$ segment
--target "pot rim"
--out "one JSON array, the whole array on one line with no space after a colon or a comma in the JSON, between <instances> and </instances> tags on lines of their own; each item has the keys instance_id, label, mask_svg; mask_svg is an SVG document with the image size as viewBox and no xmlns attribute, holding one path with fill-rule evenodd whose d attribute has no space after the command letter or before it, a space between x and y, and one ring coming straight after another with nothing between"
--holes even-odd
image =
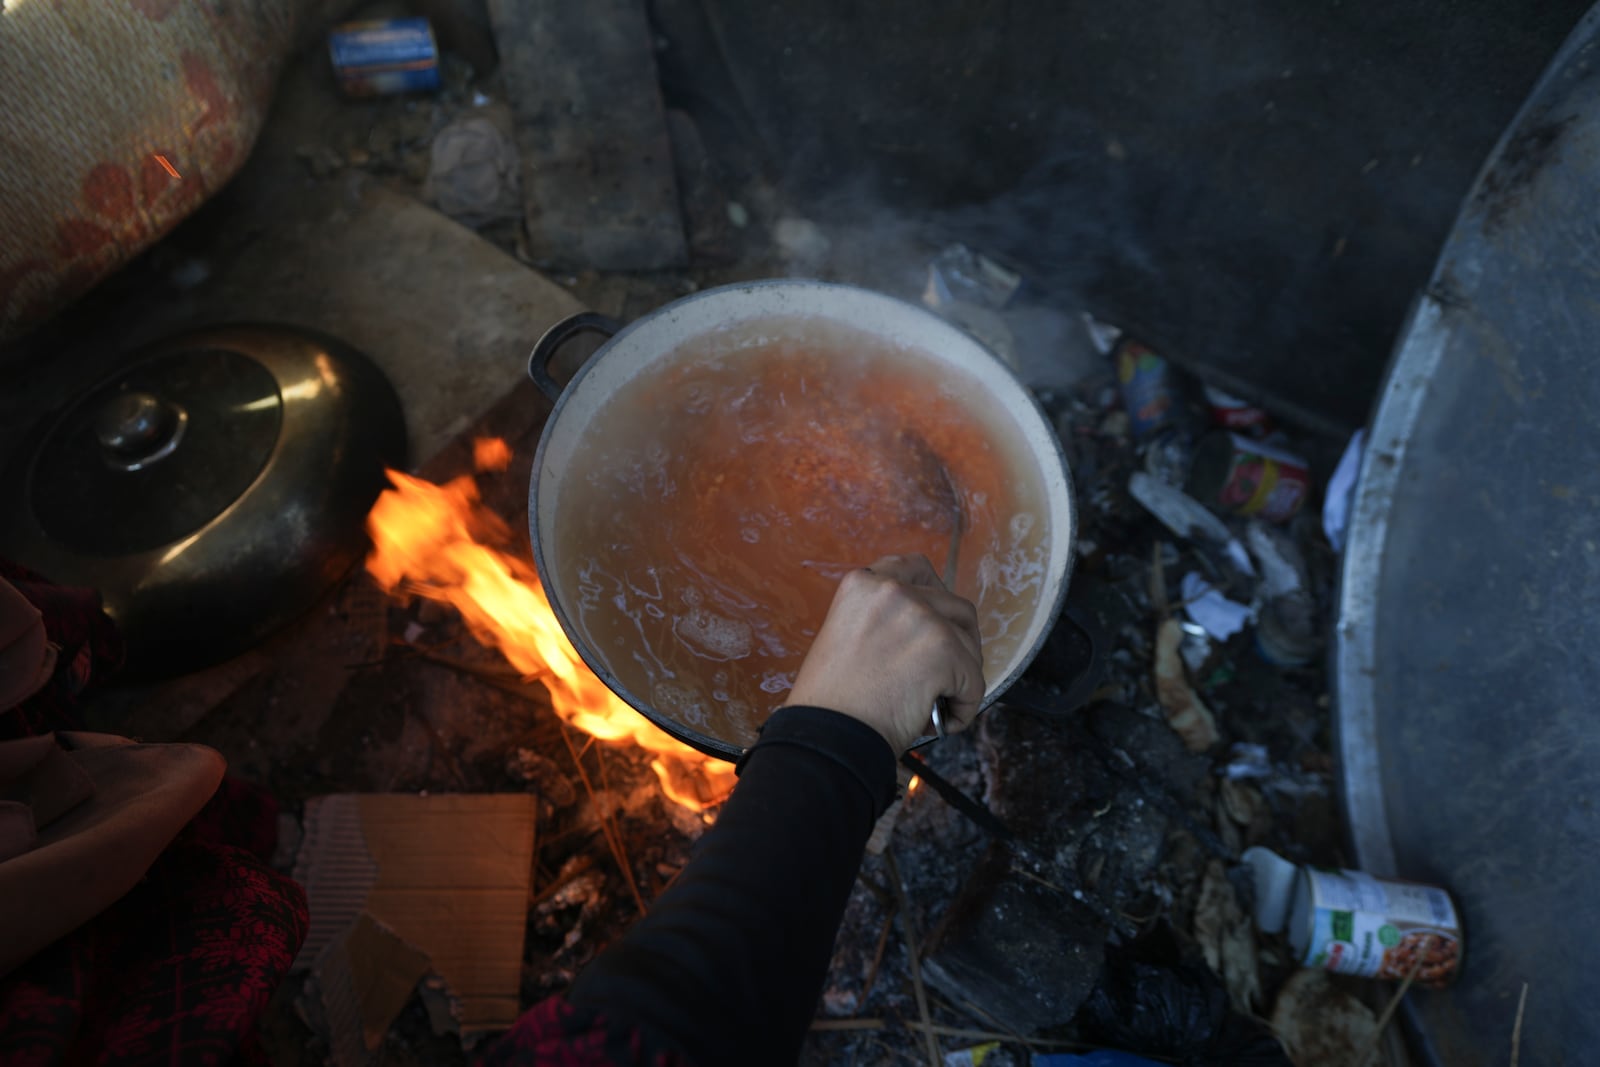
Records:
<instances>
[{"instance_id":1,"label":"pot rim","mask_svg":"<svg viewBox=\"0 0 1600 1067\"><path fill-rule=\"evenodd\" d=\"M1034 639L1021 651L1008 673L987 688L979 712L989 709L1026 672L1055 627L1066 600L1074 560L1077 520L1071 473L1059 438L1035 395L995 353L971 335L919 305L863 286L792 277L735 283L698 291L649 311L608 337L579 367L557 397L542 429L529 480L528 525L535 566L548 602L569 642L589 669L619 698L670 736L709 756L736 763L748 750L699 731L661 713L631 690L596 656L568 614L549 575L537 509L542 474L553 431L569 401L610 350L649 323L703 300L727 298L737 293L784 289L864 295L923 317L982 352L1027 401L1029 408L1045 430L1044 437L1051 445L1048 456L1029 449L1043 470L1050 459L1060 471L1067 519L1062 571L1058 578L1046 575L1057 584ZM934 739L920 738L915 748Z\"/></svg>"}]
</instances>

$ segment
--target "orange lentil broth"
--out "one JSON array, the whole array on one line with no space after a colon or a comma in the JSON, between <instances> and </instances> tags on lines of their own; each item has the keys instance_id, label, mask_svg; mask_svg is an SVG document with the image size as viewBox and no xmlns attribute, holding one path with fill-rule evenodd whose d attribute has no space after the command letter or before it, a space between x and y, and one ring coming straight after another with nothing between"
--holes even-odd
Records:
<instances>
[{"instance_id":1,"label":"orange lentil broth","mask_svg":"<svg viewBox=\"0 0 1600 1067\"><path fill-rule=\"evenodd\" d=\"M1004 414L982 408L975 384L859 331L798 320L775 320L755 329L700 338L619 390L586 431L586 450L558 497L557 568L564 603L592 652L629 692L680 723L738 744L749 744L766 715L782 703L843 573L886 554L921 553L943 568L953 525L948 487L958 492L966 519L954 589L978 604L988 673L993 680L1015 652L1032 605L1041 593L1048 547L1038 480L1019 459L1024 449ZM928 475L928 451L949 471L948 484Z\"/></svg>"}]
</instances>

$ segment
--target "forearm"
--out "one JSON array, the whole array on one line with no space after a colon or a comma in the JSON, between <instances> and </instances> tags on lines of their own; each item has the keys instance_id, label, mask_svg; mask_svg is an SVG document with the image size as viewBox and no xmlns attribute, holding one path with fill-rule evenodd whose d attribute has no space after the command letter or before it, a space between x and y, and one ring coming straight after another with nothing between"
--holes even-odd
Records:
<instances>
[{"instance_id":1,"label":"forearm","mask_svg":"<svg viewBox=\"0 0 1600 1067\"><path fill-rule=\"evenodd\" d=\"M874 821L894 796L896 763L890 747L874 729L846 715L815 708L784 708L775 714L742 766L740 783L686 869L641 922L583 971L568 998L572 1003L640 1024L678 1046L698 1066L792 1062L803 1039L825 976L834 937Z\"/></svg>"}]
</instances>

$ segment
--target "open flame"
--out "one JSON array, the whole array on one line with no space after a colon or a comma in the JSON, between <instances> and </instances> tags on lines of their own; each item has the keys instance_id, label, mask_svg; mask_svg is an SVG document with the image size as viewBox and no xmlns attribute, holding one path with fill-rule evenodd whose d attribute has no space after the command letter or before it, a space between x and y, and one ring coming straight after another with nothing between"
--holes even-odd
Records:
<instances>
[{"instance_id":1,"label":"open flame","mask_svg":"<svg viewBox=\"0 0 1600 1067\"><path fill-rule=\"evenodd\" d=\"M493 546L510 543L510 530L503 520L482 504L475 479L469 474L439 485L389 469L391 488L382 493L369 514L367 525L374 547L365 565L384 590L392 592L405 583L407 590L454 607L477 639L499 650L516 670L547 687L555 711L567 722L603 741L636 743L654 754L652 765L671 801L700 812L723 801L734 784L733 766L706 756L672 738L616 696L585 665L561 629L531 565ZM479 456L500 456L500 449L480 445Z\"/></svg>"}]
</instances>

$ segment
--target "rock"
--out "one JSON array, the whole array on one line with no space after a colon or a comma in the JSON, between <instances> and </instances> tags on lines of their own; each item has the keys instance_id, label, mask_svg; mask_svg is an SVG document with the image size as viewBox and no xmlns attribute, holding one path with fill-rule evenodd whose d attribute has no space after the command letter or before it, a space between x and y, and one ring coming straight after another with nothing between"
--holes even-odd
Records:
<instances>
[{"instance_id":1,"label":"rock","mask_svg":"<svg viewBox=\"0 0 1600 1067\"><path fill-rule=\"evenodd\" d=\"M1068 1022L1099 981L1103 964L1102 947L1107 933L1103 927L1064 905L1058 892L1012 871L1009 854L997 846L991 849L940 927L922 964L926 983L957 1003L968 1001L1006 1028L1023 1035Z\"/></svg>"}]
</instances>

